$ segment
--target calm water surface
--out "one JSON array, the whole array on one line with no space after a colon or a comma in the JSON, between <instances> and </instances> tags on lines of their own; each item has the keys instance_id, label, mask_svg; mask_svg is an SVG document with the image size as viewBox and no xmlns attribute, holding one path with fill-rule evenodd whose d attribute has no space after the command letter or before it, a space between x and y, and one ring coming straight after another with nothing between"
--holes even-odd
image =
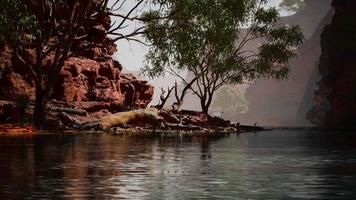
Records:
<instances>
[{"instance_id":1,"label":"calm water surface","mask_svg":"<svg viewBox=\"0 0 356 200\"><path fill-rule=\"evenodd\" d=\"M0 199L356 199L356 138L355 134L337 133L324 133L300 131L273 131L267 132L225 136L193 136L152 136L148 137L101 135L56 135L0 137Z\"/></svg>"}]
</instances>

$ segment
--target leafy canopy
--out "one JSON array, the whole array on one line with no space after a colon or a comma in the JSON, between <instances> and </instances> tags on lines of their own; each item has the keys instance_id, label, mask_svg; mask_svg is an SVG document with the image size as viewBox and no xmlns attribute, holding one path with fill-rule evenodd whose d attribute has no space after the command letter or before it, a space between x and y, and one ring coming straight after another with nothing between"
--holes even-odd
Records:
<instances>
[{"instance_id":1,"label":"leafy canopy","mask_svg":"<svg viewBox=\"0 0 356 200\"><path fill-rule=\"evenodd\" d=\"M26 39L32 39L30 38L25 38L26 36L30 37L40 34L37 22L35 16L31 14L26 6L26 4L20 1L16 0L0 0L0 44L2 45L6 42L13 44L13 48L16 50L21 47L20 43Z\"/></svg>"},{"instance_id":2,"label":"leafy canopy","mask_svg":"<svg viewBox=\"0 0 356 200\"><path fill-rule=\"evenodd\" d=\"M143 68L143 72L151 77L161 76L167 73L176 74L177 70L187 70L197 76L208 73L210 78L218 79L219 86L230 83L240 83L247 79L253 80L260 77L270 77L278 79L285 78L288 73L288 61L295 56L294 47L302 42L303 36L298 26L291 27L278 24L279 14L275 8L265 9L266 0L180 0L155 0L154 2L157 9L144 13L144 18L156 20L147 20L146 38L152 45L147 56L148 64ZM258 49L248 48L252 42L261 44Z\"/></svg>"},{"instance_id":3,"label":"leafy canopy","mask_svg":"<svg viewBox=\"0 0 356 200\"><path fill-rule=\"evenodd\" d=\"M304 0L283 0L280 5L281 7L290 11L296 11L300 8L304 7L305 5Z\"/></svg>"}]
</instances>

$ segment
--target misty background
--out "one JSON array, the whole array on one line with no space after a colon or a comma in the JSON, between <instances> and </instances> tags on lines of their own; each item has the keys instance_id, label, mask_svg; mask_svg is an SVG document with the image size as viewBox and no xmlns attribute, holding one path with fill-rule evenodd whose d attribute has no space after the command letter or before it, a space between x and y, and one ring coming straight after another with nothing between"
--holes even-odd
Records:
<instances>
[{"instance_id":1,"label":"misty background","mask_svg":"<svg viewBox=\"0 0 356 200\"><path fill-rule=\"evenodd\" d=\"M325 25L330 23L332 15L331 8L331 0L284 0L294 6L286 8L280 6L283 0L270 0L266 6L275 7L279 10L282 17L282 22L286 24L296 25L300 25L305 37L305 42L298 50L298 57L292 60L290 64L291 71L288 79L280 81L272 80L258 80L252 83L224 87L218 92L212 105L211 114L219 115L227 119L245 124L255 124L269 126L310 126L310 124L306 119L306 114L313 104L313 94L319 77L318 72L318 65L320 53L320 35ZM148 51L149 47L139 43L125 40L121 40L117 42L118 51L114 56L123 66L125 71L133 74L139 77L139 70L145 63L145 55ZM174 85L176 80L179 84L179 80L167 74L166 76L154 79L149 81L155 88L155 94L151 104L155 105L159 100L161 86L165 88ZM193 94L189 94L186 99L183 108L188 109L199 110L199 105ZM119 31L128 32L136 27L141 25L134 22L127 21L128 28ZM127 1L123 9L127 11L135 5L135 1ZM137 15L149 5L142 5L133 15ZM257 48L257 44L249 44L253 47ZM298 7L295 3L301 3L302 6ZM184 71L183 75L189 77ZM118 19L112 18L113 22ZM168 106L172 102L168 102Z\"/></svg>"}]
</instances>

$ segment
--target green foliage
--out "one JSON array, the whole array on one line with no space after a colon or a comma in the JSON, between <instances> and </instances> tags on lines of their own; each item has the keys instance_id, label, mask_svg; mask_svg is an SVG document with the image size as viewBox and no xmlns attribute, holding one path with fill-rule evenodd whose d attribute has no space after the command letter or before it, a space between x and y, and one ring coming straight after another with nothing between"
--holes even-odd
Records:
<instances>
[{"instance_id":1,"label":"green foliage","mask_svg":"<svg viewBox=\"0 0 356 200\"><path fill-rule=\"evenodd\" d=\"M31 14L26 6L22 1L18 0L0 0L0 44L3 45L6 41L12 44L14 49L17 50L22 46L23 40L28 39L32 39L39 34L39 29L36 20L35 16Z\"/></svg>"},{"instance_id":2,"label":"green foliage","mask_svg":"<svg viewBox=\"0 0 356 200\"><path fill-rule=\"evenodd\" d=\"M163 75L165 67L168 65L180 69L184 69L197 66L200 64L199 58L204 56L209 43L214 43L217 49L223 50L233 45L230 41L234 39L236 35L236 31L235 27L237 22L248 20L242 11L245 6L243 1L237 2L241 5L238 5L232 1L222 1L218 2L210 0L194 0L196 1L186 0L179 1L171 0L165 1L156 1L160 6L161 10L144 14L146 18L148 16L159 19L147 22L146 37L150 42L155 43L147 57L152 64L151 68L145 68L145 72L150 76ZM218 13L225 13L225 15L217 16ZM167 19L163 16L170 16Z\"/></svg>"},{"instance_id":3,"label":"green foliage","mask_svg":"<svg viewBox=\"0 0 356 200\"><path fill-rule=\"evenodd\" d=\"M287 63L295 54L293 48L302 42L303 36L298 26L289 27L277 24L280 15L276 9L265 9L263 6L266 1L246 0L224 0L220 1L210 0L157 0L156 3L161 10L146 12L144 16L155 20L147 20L146 38L153 44L147 56L149 62L142 71L152 77L159 76L172 69L185 70L198 74L204 67L208 67L212 77L229 74L226 83L240 83L244 80L249 79L253 80L262 77L285 78L288 72ZM244 47L251 41L257 41L261 44L257 52Z\"/></svg>"},{"instance_id":4,"label":"green foliage","mask_svg":"<svg viewBox=\"0 0 356 200\"><path fill-rule=\"evenodd\" d=\"M282 79L287 77L289 71L288 64L289 60L296 56L295 49L303 40L302 32L298 26L287 26L280 23L279 12L274 8L266 9L266 0L223 0L219 1L213 0L158 0L154 2L159 9L145 13L142 18L151 19L146 21L147 29L145 30L146 38L152 45L147 56L148 63L141 71L151 77L161 76L168 72L179 77L187 86L187 81L179 76L179 71L186 70L197 78L195 88L190 88L201 100L203 111L206 112L211 103L213 94L221 87L228 84L240 84L247 80L254 80L258 78L269 78ZM257 49L253 47L258 45Z\"/></svg>"},{"instance_id":5,"label":"green foliage","mask_svg":"<svg viewBox=\"0 0 356 200\"><path fill-rule=\"evenodd\" d=\"M290 11L296 11L301 8L305 6L304 0L283 0L281 4L280 5L281 7Z\"/></svg>"}]
</instances>

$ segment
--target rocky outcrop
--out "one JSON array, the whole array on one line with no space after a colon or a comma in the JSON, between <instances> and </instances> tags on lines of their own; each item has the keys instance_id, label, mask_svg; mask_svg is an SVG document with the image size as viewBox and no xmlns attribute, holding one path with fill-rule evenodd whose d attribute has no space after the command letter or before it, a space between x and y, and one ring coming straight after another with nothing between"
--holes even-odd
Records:
<instances>
[{"instance_id":1,"label":"rocky outcrop","mask_svg":"<svg viewBox=\"0 0 356 200\"><path fill-rule=\"evenodd\" d=\"M61 71L52 96L50 104L79 109L83 109L89 112L97 112L101 110L107 110L111 113L134 108L145 108L150 102L153 96L154 88L145 81L137 79L134 75L122 73L122 65L111 57L117 51L116 46L113 40L106 36L106 33L110 27L111 22L108 14L104 12L99 12L95 19L87 22L81 30L81 34L87 35L86 39L80 40L74 43L72 48L75 49L76 55L65 62L64 66ZM24 95L29 96L32 101L35 99L35 85L27 66L13 56L11 48L4 46L1 51L0 60L0 100L15 101L19 96ZM68 7L59 3L53 13L60 19L63 13L68 13ZM53 62L54 56L55 55L51 54L44 59L43 71L48 71L49 63ZM33 62L35 55L34 50L30 48L27 50L29 54L29 59ZM100 0L92 0L93 5L93 9L100 9ZM31 1L33 9L36 9L36 1ZM64 17L58 24L65 23Z\"/></svg>"},{"instance_id":2,"label":"rocky outcrop","mask_svg":"<svg viewBox=\"0 0 356 200\"><path fill-rule=\"evenodd\" d=\"M321 36L321 42L322 54L320 58L319 72L322 77L318 84L318 88L315 92L315 100L316 104L308 114L308 119L314 124L330 128L356 128L356 39L356 2L353 0L334 0L332 4L335 10L331 25L326 26Z\"/></svg>"},{"instance_id":3,"label":"rocky outcrop","mask_svg":"<svg viewBox=\"0 0 356 200\"><path fill-rule=\"evenodd\" d=\"M118 128L137 128L145 130L166 131L203 131L224 132L229 133L241 131L261 131L265 129L258 127L241 126L240 124L234 124L227 120L217 117L213 117L200 112L183 110L178 112L168 110L152 108L147 109L141 109L130 111L117 113L103 117L97 120L85 123L82 123L75 118L67 115L63 115L65 121L73 127L80 127L83 129L87 129L92 130L92 129L108 131L114 131Z\"/></svg>"}]
</instances>

